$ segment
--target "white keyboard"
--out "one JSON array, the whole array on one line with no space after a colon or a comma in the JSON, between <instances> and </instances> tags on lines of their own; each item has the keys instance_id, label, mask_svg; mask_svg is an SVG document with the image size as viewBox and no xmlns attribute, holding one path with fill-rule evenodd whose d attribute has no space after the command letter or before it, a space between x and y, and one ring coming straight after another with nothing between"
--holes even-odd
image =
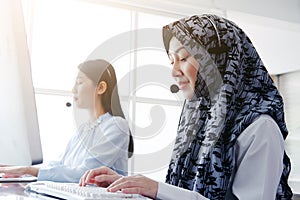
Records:
<instances>
[{"instance_id":1,"label":"white keyboard","mask_svg":"<svg viewBox=\"0 0 300 200\"><path fill-rule=\"evenodd\" d=\"M77 184L73 183L62 183L46 181L37 181L39 182L30 183L25 186L25 192L32 192L50 197L61 198L59 199L82 200L109 200L124 199L139 200L143 200L150 199L138 194L125 194L121 192L122 191L113 193L111 192L107 192L105 188L91 186L81 187Z\"/></svg>"}]
</instances>

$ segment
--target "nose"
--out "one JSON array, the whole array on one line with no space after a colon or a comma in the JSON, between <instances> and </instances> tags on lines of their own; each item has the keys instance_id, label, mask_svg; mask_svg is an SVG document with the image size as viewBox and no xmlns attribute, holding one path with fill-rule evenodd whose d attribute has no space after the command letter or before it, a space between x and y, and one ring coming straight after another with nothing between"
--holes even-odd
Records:
<instances>
[{"instance_id":1,"label":"nose","mask_svg":"<svg viewBox=\"0 0 300 200\"><path fill-rule=\"evenodd\" d=\"M172 76L174 77L178 77L183 75L183 72L181 70L180 65L177 59L174 59L172 72Z\"/></svg>"},{"instance_id":2,"label":"nose","mask_svg":"<svg viewBox=\"0 0 300 200\"><path fill-rule=\"evenodd\" d=\"M75 85L74 85L71 91L72 91L73 94L76 93L76 89Z\"/></svg>"}]
</instances>

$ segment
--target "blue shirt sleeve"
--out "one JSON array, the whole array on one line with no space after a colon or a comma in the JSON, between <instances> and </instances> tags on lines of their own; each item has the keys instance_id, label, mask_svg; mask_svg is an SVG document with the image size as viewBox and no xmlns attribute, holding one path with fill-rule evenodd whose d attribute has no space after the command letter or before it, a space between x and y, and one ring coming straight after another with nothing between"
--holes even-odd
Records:
<instances>
[{"instance_id":1,"label":"blue shirt sleeve","mask_svg":"<svg viewBox=\"0 0 300 200\"><path fill-rule=\"evenodd\" d=\"M102 166L107 166L115 170L122 175L127 175L128 157L129 129L127 121L120 117L111 117L108 119L104 120L92 131L85 133L84 129L80 129L78 134L70 140L61 162L57 162L57 165L50 165L40 168L38 175L38 180L46 180L60 182L79 182L80 178L87 170Z\"/></svg>"}]
</instances>

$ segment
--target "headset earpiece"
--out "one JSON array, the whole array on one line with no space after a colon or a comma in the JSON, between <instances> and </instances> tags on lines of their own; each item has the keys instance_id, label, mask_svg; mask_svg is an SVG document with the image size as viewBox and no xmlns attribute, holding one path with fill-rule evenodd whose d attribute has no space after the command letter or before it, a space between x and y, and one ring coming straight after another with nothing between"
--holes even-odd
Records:
<instances>
[{"instance_id":1,"label":"headset earpiece","mask_svg":"<svg viewBox=\"0 0 300 200\"><path fill-rule=\"evenodd\" d=\"M229 47L223 43L221 41L219 33L217 28L215 24L208 16L204 15L201 17L204 18L208 20L210 22L214 29L217 36L218 42L218 46L211 48L208 49L208 52L211 53L218 54L223 53L227 51L228 51Z\"/></svg>"}]
</instances>

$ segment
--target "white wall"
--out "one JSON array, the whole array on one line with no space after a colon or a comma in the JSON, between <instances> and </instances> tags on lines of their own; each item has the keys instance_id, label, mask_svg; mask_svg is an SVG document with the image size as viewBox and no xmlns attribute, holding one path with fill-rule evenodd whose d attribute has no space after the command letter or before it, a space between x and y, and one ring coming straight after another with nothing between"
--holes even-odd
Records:
<instances>
[{"instance_id":1,"label":"white wall","mask_svg":"<svg viewBox=\"0 0 300 200\"><path fill-rule=\"evenodd\" d=\"M283 1L277 0L254 0L250 1L228 0L150 0L152 1L144 0L81 0L102 4L106 4L134 9L141 11L154 12L166 15L166 14L176 18L194 14L213 13L230 19L235 22L246 31L255 45L267 68L271 74L279 74L300 69L300 59L297 59L300 48L300 0L287 0Z\"/></svg>"}]
</instances>

